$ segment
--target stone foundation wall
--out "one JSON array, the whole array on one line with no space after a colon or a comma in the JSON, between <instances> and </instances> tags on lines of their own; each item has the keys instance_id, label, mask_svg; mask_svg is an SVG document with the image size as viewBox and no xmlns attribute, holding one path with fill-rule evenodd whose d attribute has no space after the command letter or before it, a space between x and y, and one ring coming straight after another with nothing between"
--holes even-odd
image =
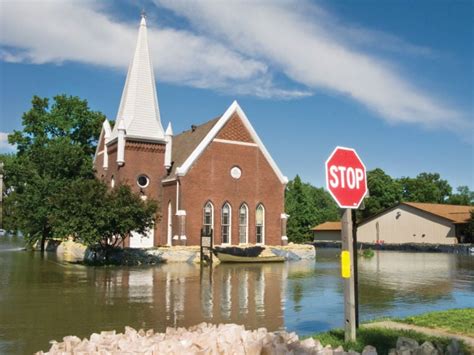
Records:
<instances>
[{"instance_id":1,"label":"stone foundation wall","mask_svg":"<svg viewBox=\"0 0 474 355\"><path fill-rule=\"evenodd\" d=\"M112 263L117 264L133 265L148 264L156 264L160 262L173 263L199 263L200 259L200 248L196 246L176 246L172 247L162 247L147 249L132 249L128 248L112 251L109 256ZM69 262L85 262L94 263L104 257L93 251L85 246L70 239L70 240L58 243L53 247L49 248L49 251L55 252L60 259ZM314 260L316 256L316 252L313 245L309 245L293 244L291 243L286 246L268 246L261 254L267 256L271 255L284 256L286 260L290 261L303 260ZM214 258L214 261L218 262L218 258Z\"/></svg>"}]
</instances>

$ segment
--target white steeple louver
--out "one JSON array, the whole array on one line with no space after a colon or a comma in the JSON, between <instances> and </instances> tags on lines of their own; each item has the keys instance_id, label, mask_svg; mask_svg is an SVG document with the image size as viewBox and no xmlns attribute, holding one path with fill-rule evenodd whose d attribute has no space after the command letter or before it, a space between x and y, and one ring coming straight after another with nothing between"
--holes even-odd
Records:
<instances>
[{"instance_id":1,"label":"white steeple louver","mask_svg":"<svg viewBox=\"0 0 474 355\"><path fill-rule=\"evenodd\" d=\"M118 124L122 119L126 132L126 139L134 139L148 141L155 141L164 142L164 133L161 121L154 76L153 68L149 51L147 35L147 29L145 17L142 15L135 52L129 67L125 85L123 91L114 129L113 129L110 142L118 138Z\"/></svg>"},{"instance_id":2,"label":"white steeple louver","mask_svg":"<svg viewBox=\"0 0 474 355\"><path fill-rule=\"evenodd\" d=\"M164 165L166 169L170 169L171 167L172 161L172 144L173 134L171 122L170 122L167 128L165 133L166 147Z\"/></svg>"}]
</instances>

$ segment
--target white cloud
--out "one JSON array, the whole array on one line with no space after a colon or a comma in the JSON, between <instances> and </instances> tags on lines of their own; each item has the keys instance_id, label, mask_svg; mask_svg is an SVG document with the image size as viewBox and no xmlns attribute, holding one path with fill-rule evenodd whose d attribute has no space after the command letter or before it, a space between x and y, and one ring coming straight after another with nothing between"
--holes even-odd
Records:
<instances>
[{"instance_id":1,"label":"white cloud","mask_svg":"<svg viewBox=\"0 0 474 355\"><path fill-rule=\"evenodd\" d=\"M342 23L318 6L302 1L255 1L201 1L153 0L158 6L166 8L189 22L188 30L158 27L149 22L150 44L158 82L165 81L178 84L262 97L291 98L306 96L321 90L342 94L364 105L389 122L403 122L414 123L433 128L445 128L459 132L471 130L473 125L462 114L428 92L422 90L396 70L394 63L386 62L367 52L367 46L373 51L402 51L411 55L432 56L431 49L409 43L392 35ZM131 57L136 38L138 23L129 24L118 22L105 15L109 2L68 1L1 2L0 42L3 46L0 55L1 60L39 63L73 61L115 68L125 69ZM274 78L278 75L291 79L283 81L290 87L276 86Z\"/></svg>"},{"instance_id":2,"label":"white cloud","mask_svg":"<svg viewBox=\"0 0 474 355\"><path fill-rule=\"evenodd\" d=\"M132 24L120 23L104 15L104 4L87 1L71 1L67 2L50 0L45 2L34 1L2 2L1 7L0 43L4 46L0 53L0 58L5 61L16 62L26 62L38 64L73 61L125 70L131 58L135 44L139 22L139 18ZM156 73L158 80L204 88L227 90L234 86L238 88L248 87L250 94L270 96L264 92L274 88L267 65L262 61L247 57L215 41L187 31L168 28L156 28L153 24L149 24L149 41ZM276 89L282 97L300 96L302 92L283 89ZM252 88L247 85L250 81L266 84Z\"/></svg>"},{"instance_id":3,"label":"white cloud","mask_svg":"<svg viewBox=\"0 0 474 355\"><path fill-rule=\"evenodd\" d=\"M8 137L9 133L1 132L0 133L0 152L9 153L15 150L17 148L13 145L10 145L8 142Z\"/></svg>"},{"instance_id":4,"label":"white cloud","mask_svg":"<svg viewBox=\"0 0 474 355\"><path fill-rule=\"evenodd\" d=\"M163 6L184 17L200 31L227 43L234 49L264 61L282 72L294 81L316 90L321 89L337 92L350 97L368 107L390 122L405 122L416 123L435 128L441 127L457 131L470 127L470 123L458 112L416 87L385 62L356 48L348 42L356 37L359 42L372 43L379 39L383 40L386 50L398 45L413 54L420 53L427 55L431 52L427 49L409 44L393 36L343 25L329 16L321 9L305 2L218 2L191 2L164 0L154 0L158 5Z\"/></svg>"}]
</instances>

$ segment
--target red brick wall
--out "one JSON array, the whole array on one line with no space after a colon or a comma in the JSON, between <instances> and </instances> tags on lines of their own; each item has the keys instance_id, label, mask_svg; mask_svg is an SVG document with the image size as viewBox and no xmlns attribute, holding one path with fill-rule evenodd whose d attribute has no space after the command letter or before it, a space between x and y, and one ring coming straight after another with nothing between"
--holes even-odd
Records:
<instances>
[{"instance_id":1,"label":"red brick wall","mask_svg":"<svg viewBox=\"0 0 474 355\"><path fill-rule=\"evenodd\" d=\"M122 184L129 184L134 192L143 192L147 197L155 200L159 202L158 216L155 227L155 245L161 244L163 226L161 222L161 205L163 189L162 188L162 179L166 171L164 167L164 159L165 145L157 143L150 143L127 141L125 148L125 164L119 167L116 162L117 156L117 144L115 143L108 147L109 161L109 168L105 172L102 167L103 161L102 153L96 160L96 166L97 176L102 179L110 186L112 177L114 177L115 185ZM149 185L141 190L136 181L137 177L143 173L149 177L150 181Z\"/></svg>"},{"instance_id":2,"label":"red brick wall","mask_svg":"<svg viewBox=\"0 0 474 355\"><path fill-rule=\"evenodd\" d=\"M258 147L217 142L212 142L190 170L187 175L181 178L181 209L187 210L186 225L187 245L198 245L203 216L203 207L208 200L212 201L214 208L214 235L216 244L221 244L221 209L225 202L229 202L232 208L232 223L231 244L238 244L238 214L240 206L243 202L247 203L249 210L249 243L256 243L255 218L256 207L261 202L265 208L265 243L269 245L281 245L281 226L280 217L284 210L284 187ZM236 180L231 177L230 171L233 166L238 166L243 171L240 179Z\"/></svg>"}]
</instances>

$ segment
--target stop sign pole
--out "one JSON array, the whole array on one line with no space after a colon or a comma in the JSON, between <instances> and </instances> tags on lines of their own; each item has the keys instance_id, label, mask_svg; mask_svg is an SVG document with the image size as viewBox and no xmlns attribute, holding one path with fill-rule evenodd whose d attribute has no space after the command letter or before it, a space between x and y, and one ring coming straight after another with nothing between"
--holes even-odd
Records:
<instances>
[{"instance_id":1,"label":"stop sign pole","mask_svg":"<svg viewBox=\"0 0 474 355\"><path fill-rule=\"evenodd\" d=\"M356 303L354 277L354 257L353 234L352 209L357 209L367 193L367 187L366 170L364 165L353 148L336 147L326 162L326 185L328 190L339 206L344 209L341 224L342 227L341 232L342 246L341 257L341 275L344 281L344 317L345 341L356 341Z\"/></svg>"}]
</instances>

